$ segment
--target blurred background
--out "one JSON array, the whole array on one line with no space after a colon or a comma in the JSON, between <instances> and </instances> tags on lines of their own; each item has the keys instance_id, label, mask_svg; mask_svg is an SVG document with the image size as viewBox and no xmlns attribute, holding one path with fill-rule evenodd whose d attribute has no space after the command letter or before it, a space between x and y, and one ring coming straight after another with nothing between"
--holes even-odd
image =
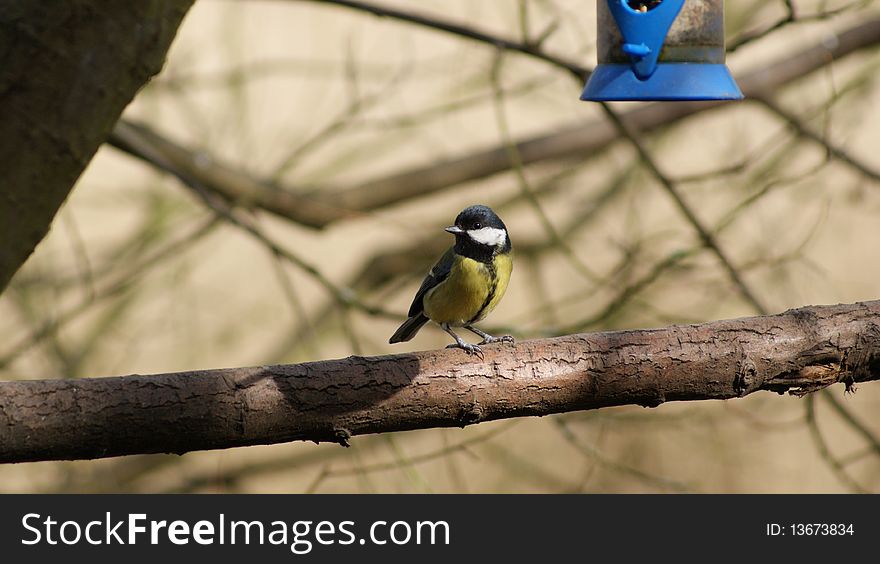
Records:
<instances>
[{"instance_id":1,"label":"blurred background","mask_svg":"<svg viewBox=\"0 0 880 564\"><path fill-rule=\"evenodd\" d=\"M880 270L880 106L878 32L836 59L803 55L842 46L841 37L880 20L878 4L870 1L727 1L725 9L728 63L750 100L720 105L611 104L616 116L652 115L623 136L599 105L578 101L583 84L578 69L595 66L595 2L578 0L381 0L379 6L421 18L378 17L338 2L200 0L185 19L163 72L142 91L76 186L46 238L0 299L0 379L79 378L293 362L444 347L449 336L429 326L408 344L387 345L425 272L452 240L443 230L466 204L492 205L509 226L517 256L509 292L483 328L529 338L574 332L651 327L777 312L797 306L877 299ZM801 399L762 392L741 400L621 408L488 423L466 428L355 437L351 448L303 443L77 462L49 462L0 466L1 492L880 492L880 384L867 384L846 396L841 386ZM711 234L711 246L698 236L693 217ZM490 44L501 37L521 51ZM437 30L452 22L460 33Z\"/></svg>"}]
</instances>

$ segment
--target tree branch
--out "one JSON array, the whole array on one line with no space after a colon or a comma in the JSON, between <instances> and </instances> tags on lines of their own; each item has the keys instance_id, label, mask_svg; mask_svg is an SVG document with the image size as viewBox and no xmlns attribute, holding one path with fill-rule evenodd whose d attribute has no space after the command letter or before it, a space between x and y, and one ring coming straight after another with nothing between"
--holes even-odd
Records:
<instances>
[{"instance_id":1,"label":"tree branch","mask_svg":"<svg viewBox=\"0 0 880 564\"><path fill-rule=\"evenodd\" d=\"M83 0L63 2L0 0L0 167L4 173L0 209L0 293L48 231L53 218L72 187L124 109L144 83L161 69L167 50L192 0L153 0L141 2L108 3Z\"/></svg>"},{"instance_id":2,"label":"tree branch","mask_svg":"<svg viewBox=\"0 0 880 564\"><path fill-rule=\"evenodd\" d=\"M356 212L344 209L305 194L291 187L283 188L268 180L260 179L211 158L204 153L184 147L160 135L145 125L121 118L108 138L108 144L163 169L174 168L168 172L186 175L228 201L245 208L257 205L265 210L308 227L321 228L333 221L363 215Z\"/></svg>"},{"instance_id":3,"label":"tree branch","mask_svg":"<svg viewBox=\"0 0 880 564\"><path fill-rule=\"evenodd\" d=\"M880 301L847 305L807 307L777 315L648 330L580 334L485 348L485 362L454 349L375 357L358 357L301 364L78 380L37 380L0 383L0 462L96 458L138 453L175 452L301 440L346 442L354 435L437 427L455 427L504 418L532 416L631 404L655 407L667 401L739 398L759 390L802 395L842 381L850 390L856 382L880 379Z\"/></svg>"}]
</instances>

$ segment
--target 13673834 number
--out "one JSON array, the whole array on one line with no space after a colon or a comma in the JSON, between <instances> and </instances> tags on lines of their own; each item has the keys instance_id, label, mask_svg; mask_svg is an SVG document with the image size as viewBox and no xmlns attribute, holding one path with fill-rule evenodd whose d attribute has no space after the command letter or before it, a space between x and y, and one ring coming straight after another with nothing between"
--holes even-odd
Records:
<instances>
[{"instance_id":1,"label":"13673834 number","mask_svg":"<svg viewBox=\"0 0 880 564\"><path fill-rule=\"evenodd\" d=\"M836 523L797 523L788 525L792 535L799 536L831 536L854 535L854 529L852 524Z\"/></svg>"}]
</instances>

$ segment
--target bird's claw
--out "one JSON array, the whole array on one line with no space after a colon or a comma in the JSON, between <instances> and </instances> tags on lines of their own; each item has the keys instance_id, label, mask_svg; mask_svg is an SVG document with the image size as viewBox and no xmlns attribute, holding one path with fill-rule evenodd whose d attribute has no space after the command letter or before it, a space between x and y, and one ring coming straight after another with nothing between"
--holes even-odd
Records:
<instances>
[{"instance_id":1,"label":"bird's claw","mask_svg":"<svg viewBox=\"0 0 880 564\"><path fill-rule=\"evenodd\" d=\"M476 354L482 361L484 358L484 354L482 350L478 345L466 343L460 344L456 343L448 344L446 348L457 348L461 349L470 354Z\"/></svg>"},{"instance_id":2,"label":"bird's claw","mask_svg":"<svg viewBox=\"0 0 880 564\"><path fill-rule=\"evenodd\" d=\"M498 342L506 343L515 344L515 340L513 336L509 335L504 335L499 337L489 336L485 337L478 345L483 345Z\"/></svg>"}]
</instances>

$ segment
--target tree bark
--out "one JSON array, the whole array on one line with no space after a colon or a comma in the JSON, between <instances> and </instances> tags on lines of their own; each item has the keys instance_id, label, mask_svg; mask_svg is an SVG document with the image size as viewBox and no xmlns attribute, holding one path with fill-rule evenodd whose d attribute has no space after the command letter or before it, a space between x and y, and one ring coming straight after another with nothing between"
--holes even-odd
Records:
<instances>
[{"instance_id":1,"label":"tree bark","mask_svg":"<svg viewBox=\"0 0 880 564\"><path fill-rule=\"evenodd\" d=\"M437 350L377 357L356 357L299 364L76 380L13 381L0 383L0 462L96 458L139 453L183 452L299 440L347 442L352 435L438 427L455 427L504 418L543 415L632 404L654 407L668 401L738 398L759 390L802 395L841 381L850 390L856 382L880 379L880 301L847 305L807 307L774 315L658 329L582 334L484 347L485 360L458 350Z\"/></svg>"},{"instance_id":2,"label":"tree bark","mask_svg":"<svg viewBox=\"0 0 880 564\"><path fill-rule=\"evenodd\" d=\"M102 2L94 0L68 0L64 2L41 0L0 0L0 167L3 176L0 201L0 293L48 231L53 218L75 182L108 134L124 109L147 80L161 69L169 45L192 0L141 0L134 2Z\"/></svg>"}]
</instances>

